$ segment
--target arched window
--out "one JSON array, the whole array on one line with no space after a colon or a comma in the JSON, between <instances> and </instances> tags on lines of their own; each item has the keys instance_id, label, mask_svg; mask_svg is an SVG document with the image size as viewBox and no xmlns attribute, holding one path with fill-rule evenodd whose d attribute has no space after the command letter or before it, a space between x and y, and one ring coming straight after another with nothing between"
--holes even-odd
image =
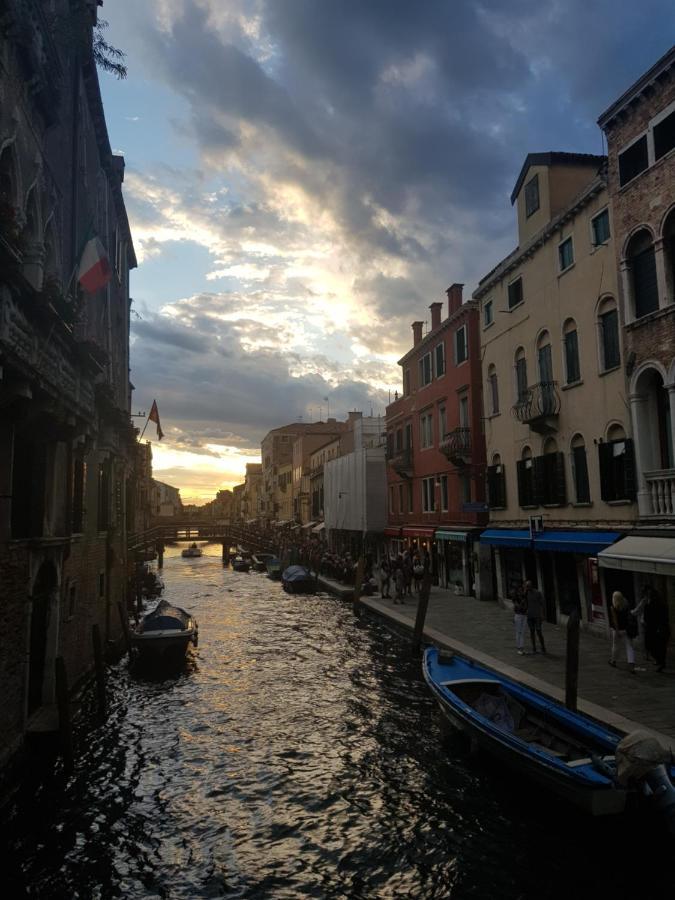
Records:
<instances>
[{"instance_id":1,"label":"arched window","mask_svg":"<svg viewBox=\"0 0 675 900\"><path fill-rule=\"evenodd\" d=\"M490 414L495 415L499 413L499 405L498 382L496 368L494 364L491 364L488 368L488 389L490 404Z\"/></svg>"},{"instance_id":2,"label":"arched window","mask_svg":"<svg viewBox=\"0 0 675 900\"><path fill-rule=\"evenodd\" d=\"M626 256L629 269L630 287L634 316L637 320L657 310L659 305L655 252L651 234L645 229L641 229L631 239L627 247Z\"/></svg>"},{"instance_id":3,"label":"arched window","mask_svg":"<svg viewBox=\"0 0 675 900\"><path fill-rule=\"evenodd\" d=\"M598 327L599 361L601 371L607 371L619 366L621 361L618 312L615 300L611 297L606 297L601 302L598 308L597 323Z\"/></svg>"},{"instance_id":4,"label":"arched window","mask_svg":"<svg viewBox=\"0 0 675 900\"><path fill-rule=\"evenodd\" d=\"M575 493L576 503L590 503L590 491L585 443L583 438L580 434L576 434L572 439L571 444L571 461L572 471Z\"/></svg>"},{"instance_id":5,"label":"arched window","mask_svg":"<svg viewBox=\"0 0 675 900\"><path fill-rule=\"evenodd\" d=\"M666 282L668 293L668 298L671 303L675 301L675 207L670 212L665 220L662 233L665 258L666 274Z\"/></svg>"},{"instance_id":6,"label":"arched window","mask_svg":"<svg viewBox=\"0 0 675 900\"><path fill-rule=\"evenodd\" d=\"M527 371L527 363L524 349L521 347L516 351L515 358L515 378L516 398L517 402L524 402L527 398L528 394Z\"/></svg>"},{"instance_id":7,"label":"arched window","mask_svg":"<svg viewBox=\"0 0 675 900\"><path fill-rule=\"evenodd\" d=\"M531 449L528 447L524 447L521 454L521 458L517 463L517 475L518 485L519 505L524 508L536 506L537 502L535 491L534 466Z\"/></svg>"},{"instance_id":8,"label":"arched window","mask_svg":"<svg viewBox=\"0 0 675 900\"><path fill-rule=\"evenodd\" d=\"M501 509L506 507L506 488L504 468L502 464L500 454L495 453L492 458L492 465L487 467L487 498L488 504L491 509Z\"/></svg>"},{"instance_id":9,"label":"arched window","mask_svg":"<svg viewBox=\"0 0 675 900\"><path fill-rule=\"evenodd\" d=\"M569 385L578 382L581 378L579 358L578 335L576 324L573 319L569 319L564 323L563 330L564 356L565 366L565 383Z\"/></svg>"},{"instance_id":10,"label":"arched window","mask_svg":"<svg viewBox=\"0 0 675 900\"><path fill-rule=\"evenodd\" d=\"M545 383L551 383L553 380L553 373L551 343L550 336L548 331L543 331L539 336L537 342L537 358L539 377L540 382Z\"/></svg>"},{"instance_id":11,"label":"arched window","mask_svg":"<svg viewBox=\"0 0 675 900\"><path fill-rule=\"evenodd\" d=\"M612 424L607 431L607 439L598 445L600 471L601 493L602 499L607 502L632 501L636 500L636 479L633 441L625 437L625 432L621 424Z\"/></svg>"}]
</instances>

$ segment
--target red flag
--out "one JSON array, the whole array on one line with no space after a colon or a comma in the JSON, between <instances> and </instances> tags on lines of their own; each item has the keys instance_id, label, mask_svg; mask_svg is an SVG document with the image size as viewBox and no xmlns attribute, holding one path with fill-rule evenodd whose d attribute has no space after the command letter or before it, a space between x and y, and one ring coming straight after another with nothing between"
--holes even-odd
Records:
<instances>
[{"instance_id":1,"label":"red flag","mask_svg":"<svg viewBox=\"0 0 675 900\"><path fill-rule=\"evenodd\" d=\"M157 436L160 441L163 437L163 432L161 428L157 404L155 399L153 402L148 418L149 421L153 421L157 427Z\"/></svg>"},{"instance_id":2,"label":"red flag","mask_svg":"<svg viewBox=\"0 0 675 900\"><path fill-rule=\"evenodd\" d=\"M92 237L86 244L82 253L78 269L78 280L82 287L87 293L92 294L106 285L111 277L111 269L107 253L98 237Z\"/></svg>"}]
</instances>

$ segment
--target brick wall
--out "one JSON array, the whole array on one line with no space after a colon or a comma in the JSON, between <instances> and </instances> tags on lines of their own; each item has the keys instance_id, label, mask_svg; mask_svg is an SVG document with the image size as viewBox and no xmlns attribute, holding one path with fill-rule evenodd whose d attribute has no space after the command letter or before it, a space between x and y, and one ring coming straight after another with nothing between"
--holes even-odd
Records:
<instances>
[{"instance_id":1,"label":"brick wall","mask_svg":"<svg viewBox=\"0 0 675 900\"><path fill-rule=\"evenodd\" d=\"M28 664L28 653L29 606L27 587L29 578L28 551L24 545L2 544L0 548L0 572L2 589L3 626L0 630L0 682L2 686L2 702L0 706L0 763L4 762L7 755L14 749L21 739L23 730Z\"/></svg>"}]
</instances>

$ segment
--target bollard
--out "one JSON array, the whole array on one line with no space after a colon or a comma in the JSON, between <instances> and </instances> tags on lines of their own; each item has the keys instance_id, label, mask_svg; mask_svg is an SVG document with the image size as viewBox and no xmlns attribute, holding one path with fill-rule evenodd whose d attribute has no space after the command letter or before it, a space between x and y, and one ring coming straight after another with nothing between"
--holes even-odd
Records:
<instances>
[{"instance_id":1,"label":"bollard","mask_svg":"<svg viewBox=\"0 0 675 900\"><path fill-rule=\"evenodd\" d=\"M72 774L74 761L72 731L70 715L69 694L66 669L64 659L60 656L55 658L55 685L59 725L59 734L65 774Z\"/></svg>"},{"instance_id":2,"label":"bollard","mask_svg":"<svg viewBox=\"0 0 675 900\"><path fill-rule=\"evenodd\" d=\"M566 639L566 659L565 682L565 706L572 711L577 711L577 700L579 656L580 622L579 612L575 607L568 617Z\"/></svg>"},{"instance_id":3,"label":"bollard","mask_svg":"<svg viewBox=\"0 0 675 900\"><path fill-rule=\"evenodd\" d=\"M131 637L130 635L128 618L123 605L121 601L118 601L117 606L122 628L124 635L127 652L131 653Z\"/></svg>"},{"instance_id":4,"label":"bollard","mask_svg":"<svg viewBox=\"0 0 675 900\"><path fill-rule=\"evenodd\" d=\"M105 718L106 704L105 677L105 669L103 657L100 629L95 623L92 627L92 637L94 653L95 673L98 704L98 711L101 718Z\"/></svg>"},{"instance_id":5,"label":"bollard","mask_svg":"<svg viewBox=\"0 0 675 900\"><path fill-rule=\"evenodd\" d=\"M416 654L419 650L423 635L430 594L432 578L431 573L427 571L423 576L422 585L420 590L415 622L411 646L411 653Z\"/></svg>"},{"instance_id":6,"label":"bollard","mask_svg":"<svg viewBox=\"0 0 675 900\"><path fill-rule=\"evenodd\" d=\"M358 560L357 564L353 594L353 611L356 616L360 616L360 600L364 574L365 562L364 558L361 556Z\"/></svg>"}]
</instances>

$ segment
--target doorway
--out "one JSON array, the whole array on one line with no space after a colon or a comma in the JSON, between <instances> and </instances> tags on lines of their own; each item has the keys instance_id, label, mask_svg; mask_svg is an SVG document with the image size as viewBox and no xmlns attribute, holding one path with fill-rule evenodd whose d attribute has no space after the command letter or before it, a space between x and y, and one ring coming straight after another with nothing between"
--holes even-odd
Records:
<instances>
[{"instance_id":1,"label":"doorway","mask_svg":"<svg viewBox=\"0 0 675 900\"><path fill-rule=\"evenodd\" d=\"M47 653L47 646L52 604L58 585L56 570L52 562L43 562L36 578L31 599L31 613L28 688L28 715L32 714L42 705Z\"/></svg>"}]
</instances>

